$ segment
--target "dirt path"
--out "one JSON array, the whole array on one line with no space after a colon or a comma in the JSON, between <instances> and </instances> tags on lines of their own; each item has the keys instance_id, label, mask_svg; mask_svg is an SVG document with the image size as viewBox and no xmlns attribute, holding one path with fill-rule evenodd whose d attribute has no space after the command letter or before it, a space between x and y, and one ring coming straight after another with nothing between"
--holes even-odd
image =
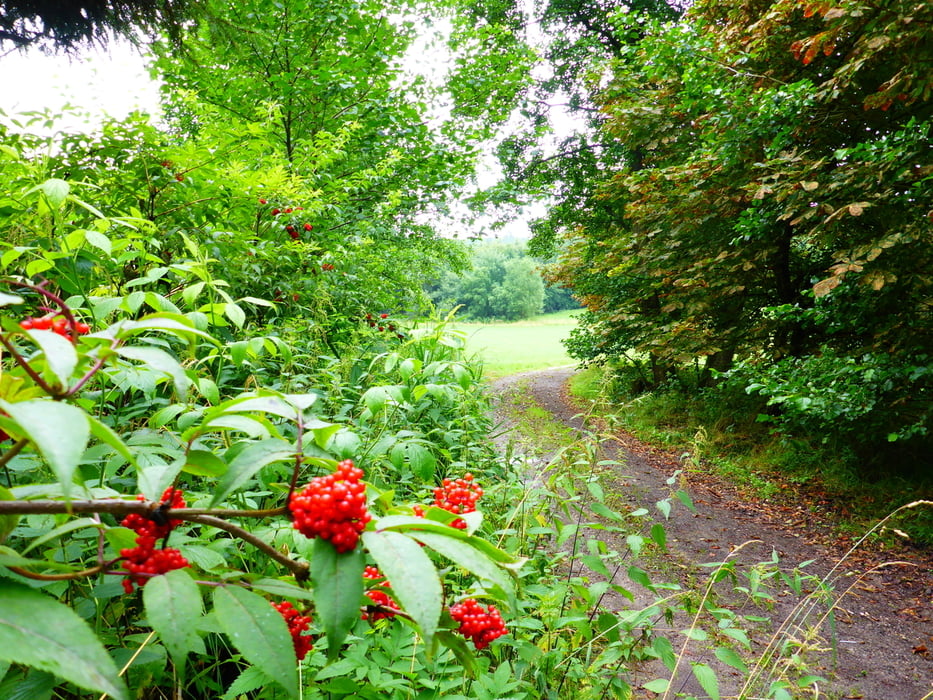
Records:
<instances>
[{"instance_id":1,"label":"dirt path","mask_svg":"<svg viewBox=\"0 0 933 700\"><path fill-rule=\"evenodd\" d=\"M892 554L860 553L837 568L835 634L824 624L821 629L800 630L799 634L818 632L825 652L808 652L805 662L809 671L830 679L830 685L806 697L876 700L919 700L933 697L933 559L929 552L896 552L906 563L891 564L869 574L873 566L893 561ZM787 522L787 513L767 503L743 499L728 485L702 473L690 475L688 485L697 513L676 507L664 525L673 557L702 576L710 570L695 565L722 560L737 548L731 559L749 564L769 560L775 550L785 570L813 560L803 571L824 577L846 552L815 517L804 524ZM610 477L614 491L631 504L649 507L670 493L666 481L679 467L677 458L621 433L601 441L602 458L621 462ZM536 404L550 413L555 420L577 431L585 429L579 408L569 399L565 385L574 370L561 368L505 377L493 384L498 422L508 429L510 414ZM799 598L789 593L779 594L770 618L779 622L791 614ZM690 678L689 663L685 672L676 678L671 686L707 698ZM709 652L699 648L686 657L707 660ZM821 615L815 613L803 627L813 626ZM719 664L721 684L729 669ZM516 439L507 432L500 440Z\"/></svg>"}]
</instances>

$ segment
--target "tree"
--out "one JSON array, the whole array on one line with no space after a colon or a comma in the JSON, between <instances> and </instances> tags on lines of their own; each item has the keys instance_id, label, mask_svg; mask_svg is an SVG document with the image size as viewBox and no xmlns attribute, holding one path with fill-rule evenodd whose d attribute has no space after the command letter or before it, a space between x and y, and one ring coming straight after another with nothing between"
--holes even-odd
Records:
<instances>
[{"instance_id":1,"label":"tree","mask_svg":"<svg viewBox=\"0 0 933 700\"><path fill-rule=\"evenodd\" d=\"M188 0L81 0L77 2L35 2L31 0L6 0L0 7L0 42L12 43L17 49L34 45L42 47L72 51L82 44L102 43L114 35L136 42L140 31L151 35L163 31L176 38L183 22L189 18L192 5Z\"/></svg>"},{"instance_id":2,"label":"tree","mask_svg":"<svg viewBox=\"0 0 933 700\"><path fill-rule=\"evenodd\" d=\"M927 67L933 59L927 33L933 8L904 1L877 9L846 2L839 6L782 2L696 3L681 24L652 27L629 56L613 65L613 78L597 95L608 117L603 132L637 155L601 178L601 196L622 214L602 226L592 224L576 231L557 278L571 286L591 311L592 349L636 348L669 367L701 355L708 369L727 370L737 358L769 367L787 357L803 361L834 351L843 363L859 357L862 374L888 377L859 419L845 422L845 429L884 440L928 432L930 412L925 386L931 337L929 280L920 272L933 262L929 223L933 200L929 164L933 79ZM872 370L882 358L897 358L898 376ZM905 412L898 394L914 396ZM792 398L809 401L805 391Z\"/></svg>"},{"instance_id":3,"label":"tree","mask_svg":"<svg viewBox=\"0 0 933 700\"><path fill-rule=\"evenodd\" d=\"M522 246L516 244L478 243L472 249L472 269L460 274L449 272L444 275L438 287L433 290L432 295L437 303L449 307L463 305L463 315L469 318L485 320L498 319L512 321L528 318L542 312L545 295L545 286L534 260L526 255Z\"/></svg>"}]
</instances>

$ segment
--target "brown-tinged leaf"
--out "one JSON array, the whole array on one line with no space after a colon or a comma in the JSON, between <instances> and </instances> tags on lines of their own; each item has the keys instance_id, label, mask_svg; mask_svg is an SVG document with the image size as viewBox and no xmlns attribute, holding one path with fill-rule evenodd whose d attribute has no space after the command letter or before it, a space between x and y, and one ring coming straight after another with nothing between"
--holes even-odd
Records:
<instances>
[{"instance_id":1,"label":"brown-tinged leaf","mask_svg":"<svg viewBox=\"0 0 933 700\"><path fill-rule=\"evenodd\" d=\"M827 295L841 283L841 278L835 276L820 281L813 286L814 295L818 298Z\"/></svg>"},{"instance_id":2,"label":"brown-tinged leaf","mask_svg":"<svg viewBox=\"0 0 933 700\"><path fill-rule=\"evenodd\" d=\"M826 12L823 18L827 21L830 20L845 16L846 13L844 9L840 8L833 8Z\"/></svg>"},{"instance_id":3,"label":"brown-tinged leaf","mask_svg":"<svg viewBox=\"0 0 933 700\"><path fill-rule=\"evenodd\" d=\"M851 215L855 216L859 216L863 213L864 209L861 203L853 203L848 206L848 210Z\"/></svg>"},{"instance_id":4,"label":"brown-tinged leaf","mask_svg":"<svg viewBox=\"0 0 933 700\"><path fill-rule=\"evenodd\" d=\"M819 183L816 181L806 181L801 183L803 189L808 192L815 190L819 187Z\"/></svg>"}]
</instances>

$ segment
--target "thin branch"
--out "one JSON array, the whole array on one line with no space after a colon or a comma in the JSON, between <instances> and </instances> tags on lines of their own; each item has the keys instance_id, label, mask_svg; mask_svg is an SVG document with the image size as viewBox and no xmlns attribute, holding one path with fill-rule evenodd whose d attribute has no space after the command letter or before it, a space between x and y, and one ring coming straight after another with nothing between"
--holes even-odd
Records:
<instances>
[{"instance_id":1,"label":"thin branch","mask_svg":"<svg viewBox=\"0 0 933 700\"><path fill-rule=\"evenodd\" d=\"M309 565L292 559L285 555L257 536L232 523L217 517L206 515L190 515L186 516L178 515L180 509L173 512L175 518L206 525L223 530L246 542L251 544L271 558L292 572L297 582L301 583L307 580L309 576Z\"/></svg>"}]
</instances>

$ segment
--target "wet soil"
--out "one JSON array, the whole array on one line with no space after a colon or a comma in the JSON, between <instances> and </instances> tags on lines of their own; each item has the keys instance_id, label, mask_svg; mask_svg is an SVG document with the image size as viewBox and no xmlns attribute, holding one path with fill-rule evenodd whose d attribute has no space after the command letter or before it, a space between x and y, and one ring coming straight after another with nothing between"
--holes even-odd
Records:
<instances>
[{"instance_id":1,"label":"wet soil","mask_svg":"<svg viewBox=\"0 0 933 700\"><path fill-rule=\"evenodd\" d=\"M766 502L741 493L702 469L690 471L685 485L697 510L675 507L664 524L671 557L656 561L663 577L678 569L682 581L703 582L711 569L703 564L728 559L742 566L770 560L776 552L782 570L790 571L808 561L802 572L832 580L834 616L824 616L828 604L821 602L797 627L789 626L785 637L805 641L800 667L824 678L798 697L876 700L919 700L933 698L933 551L909 548L879 551L862 547L847 556L852 543L836 536L828 520L817 510L789 501ZM600 439L601 459L618 462L604 480L604 488L632 506L654 509L655 502L671 495L668 480L682 465L679 457L641 442L627 433L615 432ZM493 384L501 443L512 441L511 449L533 454L537 451L508 431L516 412L536 406L573 431L594 430L583 419L580 406L569 397L566 384L574 369L559 368L504 377ZM691 642L670 688L700 698L708 697L693 678L688 661L703 661L717 669L724 698L735 694L742 681L738 673L714 660L708 645ZM793 619L802 598L788 590L771 590L776 603L766 614L773 621L752 640L756 650L763 649L783 620ZM620 597L610 604L623 607L651 603L648 592L643 591L643 600L631 603ZM549 456L540 452L529 468L544 469ZM657 668L648 670L640 683L659 677ZM642 687L636 697L658 697ZM817 587L804 580L804 595ZM638 564L653 574L650 562ZM627 579L618 583L633 588Z\"/></svg>"}]
</instances>

